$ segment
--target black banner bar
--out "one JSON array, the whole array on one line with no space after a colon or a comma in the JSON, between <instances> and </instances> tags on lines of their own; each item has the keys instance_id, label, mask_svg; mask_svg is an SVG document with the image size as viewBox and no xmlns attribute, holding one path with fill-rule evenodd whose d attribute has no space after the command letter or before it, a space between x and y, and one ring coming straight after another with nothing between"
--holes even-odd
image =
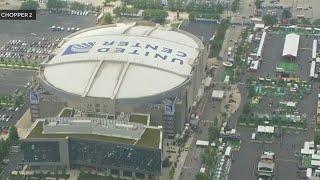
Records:
<instances>
[{"instance_id":1,"label":"black banner bar","mask_svg":"<svg viewBox=\"0 0 320 180\"><path fill-rule=\"evenodd\" d=\"M36 10L0 10L0 20L36 20Z\"/></svg>"}]
</instances>

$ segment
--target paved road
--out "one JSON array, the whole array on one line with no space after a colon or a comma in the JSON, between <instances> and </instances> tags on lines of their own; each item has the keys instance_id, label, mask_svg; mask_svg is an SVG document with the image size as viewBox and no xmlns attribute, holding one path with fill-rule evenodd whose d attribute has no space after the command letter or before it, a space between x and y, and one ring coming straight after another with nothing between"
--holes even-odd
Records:
<instances>
[{"instance_id":1,"label":"paved road","mask_svg":"<svg viewBox=\"0 0 320 180\"><path fill-rule=\"evenodd\" d=\"M76 16L57 14L47 14L42 15L38 14L36 21L0 21L0 46L4 45L8 41L12 39L18 39L25 40L42 37L63 37L71 33L69 32L53 32L48 28L54 25L56 26L71 27L78 27L82 29L87 27L91 27L95 25L95 16ZM35 32L36 36L30 34Z\"/></svg>"},{"instance_id":2,"label":"paved road","mask_svg":"<svg viewBox=\"0 0 320 180\"><path fill-rule=\"evenodd\" d=\"M31 71L15 70L4 69L0 69L0 82L1 86L0 91L0 96L3 95L7 95L14 92L16 89L24 87L27 83L27 82L31 80L32 78L36 73L35 71Z\"/></svg>"},{"instance_id":3,"label":"paved road","mask_svg":"<svg viewBox=\"0 0 320 180\"><path fill-rule=\"evenodd\" d=\"M18 165L18 164L22 162L21 161L23 157L23 153L21 153L21 152L17 154L13 154L9 156L10 160L9 164L5 166L4 165L4 170L2 174L1 175L1 179L3 180L7 179L7 178L11 173Z\"/></svg>"}]
</instances>

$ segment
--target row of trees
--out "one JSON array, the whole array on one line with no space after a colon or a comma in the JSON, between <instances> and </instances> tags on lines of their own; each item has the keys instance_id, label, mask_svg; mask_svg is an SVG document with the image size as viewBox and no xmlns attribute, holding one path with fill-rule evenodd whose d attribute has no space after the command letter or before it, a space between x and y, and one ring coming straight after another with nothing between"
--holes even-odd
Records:
<instances>
[{"instance_id":1,"label":"row of trees","mask_svg":"<svg viewBox=\"0 0 320 180\"><path fill-rule=\"evenodd\" d=\"M48 0L46 4L47 9L51 10L55 10L57 11L63 9L67 7L67 3L66 1L58 0Z\"/></svg>"},{"instance_id":2,"label":"row of trees","mask_svg":"<svg viewBox=\"0 0 320 180\"><path fill-rule=\"evenodd\" d=\"M138 14L139 11L140 10L134 7L120 6L119 6L115 8L114 7L113 13L118 17L123 16L121 15L125 15L132 16Z\"/></svg>"},{"instance_id":3,"label":"row of trees","mask_svg":"<svg viewBox=\"0 0 320 180\"><path fill-rule=\"evenodd\" d=\"M13 127L10 127L9 132L9 136L6 140L2 139L0 141L0 159L2 160L6 157L9 152L10 146L15 145L19 143L19 138L16 127L15 126L11 126Z\"/></svg>"},{"instance_id":4,"label":"row of trees","mask_svg":"<svg viewBox=\"0 0 320 180\"><path fill-rule=\"evenodd\" d=\"M163 9L162 3L161 0L124 0L124 4L127 5L132 5L136 8L141 9Z\"/></svg>"},{"instance_id":5,"label":"row of trees","mask_svg":"<svg viewBox=\"0 0 320 180\"><path fill-rule=\"evenodd\" d=\"M160 9L148 9L143 11L142 15L145 20L150 20L157 23L164 23L165 21L168 16L168 14L166 10Z\"/></svg>"},{"instance_id":6,"label":"row of trees","mask_svg":"<svg viewBox=\"0 0 320 180\"><path fill-rule=\"evenodd\" d=\"M79 10L83 11L89 8L88 7L86 4L85 4L78 2L74 1L69 4L65 1L61 0L48 0L46 4L46 8L50 10L57 10L55 11L61 10L67 7L68 7L72 10ZM39 8L40 7L38 2L33 0L25 0L21 5L20 9L25 10L38 10Z\"/></svg>"},{"instance_id":7,"label":"row of trees","mask_svg":"<svg viewBox=\"0 0 320 180\"><path fill-rule=\"evenodd\" d=\"M85 5L85 4L74 1L70 3L70 9L73 10L78 10L85 11L87 9L87 5Z\"/></svg>"},{"instance_id":8,"label":"row of trees","mask_svg":"<svg viewBox=\"0 0 320 180\"><path fill-rule=\"evenodd\" d=\"M23 10L38 10L39 8L39 3L36 1L32 0L28 0L23 2L22 3L20 9Z\"/></svg>"},{"instance_id":9,"label":"row of trees","mask_svg":"<svg viewBox=\"0 0 320 180\"><path fill-rule=\"evenodd\" d=\"M255 3L256 8L259 9L261 8L262 2L261 0L256 0Z\"/></svg>"},{"instance_id":10,"label":"row of trees","mask_svg":"<svg viewBox=\"0 0 320 180\"><path fill-rule=\"evenodd\" d=\"M102 18L100 24L101 25L103 25L112 24L113 20L113 19L110 13L105 13Z\"/></svg>"},{"instance_id":11,"label":"row of trees","mask_svg":"<svg viewBox=\"0 0 320 180\"><path fill-rule=\"evenodd\" d=\"M222 47L223 42L225 37L225 34L229 24L229 20L224 20L226 19L222 20L218 27L218 29L215 35L215 37L211 44L210 49L210 57L217 57L219 54Z\"/></svg>"},{"instance_id":12,"label":"row of trees","mask_svg":"<svg viewBox=\"0 0 320 180\"><path fill-rule=\"evenodd\" d=\"M213 5L198 5L191 3L186 7L186 11L189 12L189 19L190 21L194 21L197 18L217 19L220 19L220 14L222 14L224 9L224 8L221 4Z\"/></svg>"},{"instance_id":13,"label":"row of trees","mask_svg":"<svg viewBox=\"0 0 320 180\"><path fill-rule=\"evenodd\" d=\"M214 168L215 165L217 161L216 157L217 151L216 147L208 146L205 150L205 152L201 155L202 161L207 167L207 168L209 171ZM218 144L219 134L219 128L216 126L210 126L209 129L208 133L209 139L209 144L213 143ZM199 173L196 174L196 180L208 180L210 179L208 174L199 172Z\"/></svg>"},{"instance_id":14,"label":"row of trees","mask_svg":"<svg viewBox=\"0 0 320 180\"><path fill-rule=\"evenodd\" d=\"M240 6L240 0L234 0L231 5L231 9L233 13L234 11L234 13L239 10Z\"/></svg>"}]
</instances>

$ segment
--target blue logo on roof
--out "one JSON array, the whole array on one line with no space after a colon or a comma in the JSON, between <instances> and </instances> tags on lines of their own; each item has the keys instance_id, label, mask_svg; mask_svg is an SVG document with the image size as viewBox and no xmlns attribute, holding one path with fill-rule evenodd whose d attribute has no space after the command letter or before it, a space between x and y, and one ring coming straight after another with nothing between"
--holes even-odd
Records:
<instances>
[{"instance_id":1,"label":"blue logo on roof","mask_svg":"<svg viewBox=\"0 0 320 180\"><path fill-rule=\"evenodd\" d=\"M62 55L68 55L72 54L85 53L89 52L92 47L94 46L95 42L86 42L88 43L84 43L74 44L70 45L63 53Z\"/></svg>"}]
</instances>

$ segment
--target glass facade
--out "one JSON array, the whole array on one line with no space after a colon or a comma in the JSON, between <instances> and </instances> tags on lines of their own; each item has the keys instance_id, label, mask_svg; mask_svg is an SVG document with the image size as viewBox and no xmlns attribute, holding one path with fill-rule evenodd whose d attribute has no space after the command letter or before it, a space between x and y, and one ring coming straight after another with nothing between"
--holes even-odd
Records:
<instances>
[{"instance_id":1,"label":"glass facade","mask_svg":"<svg viewBox=\"0 0 320 180\"><path fill-rule=\"evenodd\" d=\"M59 146L59 142L32 142L26 141L22 143L21 147L24 153L24 158L26 162L60 162L60 155Z\"/></svg>"},{"instance_id":2,"label":"glass facade","mask_svg":"<svg viewBox=\"0 0 320 180\"><path fill-rule=\"evenodd\" d=\"M119 144L108 143L104 142L96 141L97 142L84 140L75 139L69 138L69 152L70 164L78 166L78 165L89 166L96 169L116 168L150 174L156 174L160 173L161 169L161 153L160 149L150 149L142 148L134 146Z\"/></svg>"}]
</instances>

